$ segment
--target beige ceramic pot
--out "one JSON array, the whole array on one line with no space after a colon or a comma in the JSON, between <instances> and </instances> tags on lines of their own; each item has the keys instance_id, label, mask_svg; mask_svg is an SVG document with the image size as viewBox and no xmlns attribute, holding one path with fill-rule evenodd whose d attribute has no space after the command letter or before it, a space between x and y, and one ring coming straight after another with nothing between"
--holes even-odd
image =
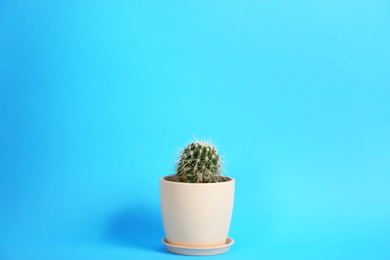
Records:
<instances>
[{"instance_id":1,"label":"beige ceramic pot","mask_svg":"<svg viewBox=\"0 0 390 260\"><path fill-rule=\"evenodd\" d=\"M235 179L227 177L225 182L211 183L184 183L175 181L175 175L160 178L160 200L163 224L167 242L173 245L192 247L208 247L224 245L227 239L230 226L234 200Z\"/></svg>"}]
</instances>

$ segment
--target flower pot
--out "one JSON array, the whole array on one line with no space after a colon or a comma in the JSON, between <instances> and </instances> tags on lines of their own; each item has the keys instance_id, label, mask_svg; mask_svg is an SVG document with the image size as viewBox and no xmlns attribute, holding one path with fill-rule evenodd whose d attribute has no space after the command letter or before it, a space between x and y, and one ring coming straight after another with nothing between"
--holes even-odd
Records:
<instances>
[{"instance_id":1,"label":"flower pot","mask_svg":"<svg viewBox=\"0 0 390 260\"><path fill-rule=\"evenodd\" d=\"M212 247L225 245L228 237L234 201L234 196L235 180L227 176L225 181L215 183L186 183L175 181L175 175L160 178L160 196L161 210L166 242L173 245L189 247Z\"/></svg>"}]
</instances>

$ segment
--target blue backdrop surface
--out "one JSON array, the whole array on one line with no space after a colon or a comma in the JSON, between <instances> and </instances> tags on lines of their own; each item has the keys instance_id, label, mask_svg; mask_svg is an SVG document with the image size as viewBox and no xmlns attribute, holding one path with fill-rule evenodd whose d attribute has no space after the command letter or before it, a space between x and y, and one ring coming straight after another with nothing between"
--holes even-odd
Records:
<instances>
[{"instance_id":1,"label":"blue backdrop surface","mask_svg":"<svg viewBox=\"0 0 390 260\"><path fill-rule=\"evenodd\" d=\"M5 1L0 1L0 259L186 259L167 252L159 240L164 236L159 207L159 178L172 173L176 152L194 135L215 140L221 152L227 159L227 173L236 179L235 206L229 235L237 241L227 253L209 259L390 259L390 2L383 0L361 1L116 1Z\"/></svg>"}]
</instances>

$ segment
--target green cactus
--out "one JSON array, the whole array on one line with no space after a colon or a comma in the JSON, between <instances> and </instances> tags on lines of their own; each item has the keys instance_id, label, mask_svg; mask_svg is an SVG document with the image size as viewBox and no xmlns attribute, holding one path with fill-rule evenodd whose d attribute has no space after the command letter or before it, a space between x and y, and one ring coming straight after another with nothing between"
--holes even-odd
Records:
<instances>
[{"instance_id":1,"label":"green cactus","mask_svg":"<svg viewBox=\"0 0 390 260\"><path fill-rule=\"evenodd\" d=\"M176 166L176 174L180 182L195 183L215 183L219 181L223 180L224 176L220 174L222 174L223 167L221 165L221 158L219 154L218 156L217 150L213 144L203 141L196 141L191 143L185 148L181 151L180 157Z\"/></svg>"}]
</instances>

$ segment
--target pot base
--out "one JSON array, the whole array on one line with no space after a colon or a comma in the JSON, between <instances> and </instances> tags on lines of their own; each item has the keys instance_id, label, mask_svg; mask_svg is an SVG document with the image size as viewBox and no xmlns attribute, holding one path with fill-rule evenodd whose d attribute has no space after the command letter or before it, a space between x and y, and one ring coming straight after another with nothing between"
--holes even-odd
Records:
<instances>
[{"instance_id":1,"label":"pot base","mask_svg":"<svg viewBox=\"0 0 390 260\"><path fill-rule=\"evenodd\" d=\"M234 241L233 239L228 237L226 241L225 245L212 247L188 247L169 244L164 237L161 241L165 246L167 250L171 252L176 254L187 255L212 255L221 254L227 252L230 248Z\"/></svg>"}]
</instances>

